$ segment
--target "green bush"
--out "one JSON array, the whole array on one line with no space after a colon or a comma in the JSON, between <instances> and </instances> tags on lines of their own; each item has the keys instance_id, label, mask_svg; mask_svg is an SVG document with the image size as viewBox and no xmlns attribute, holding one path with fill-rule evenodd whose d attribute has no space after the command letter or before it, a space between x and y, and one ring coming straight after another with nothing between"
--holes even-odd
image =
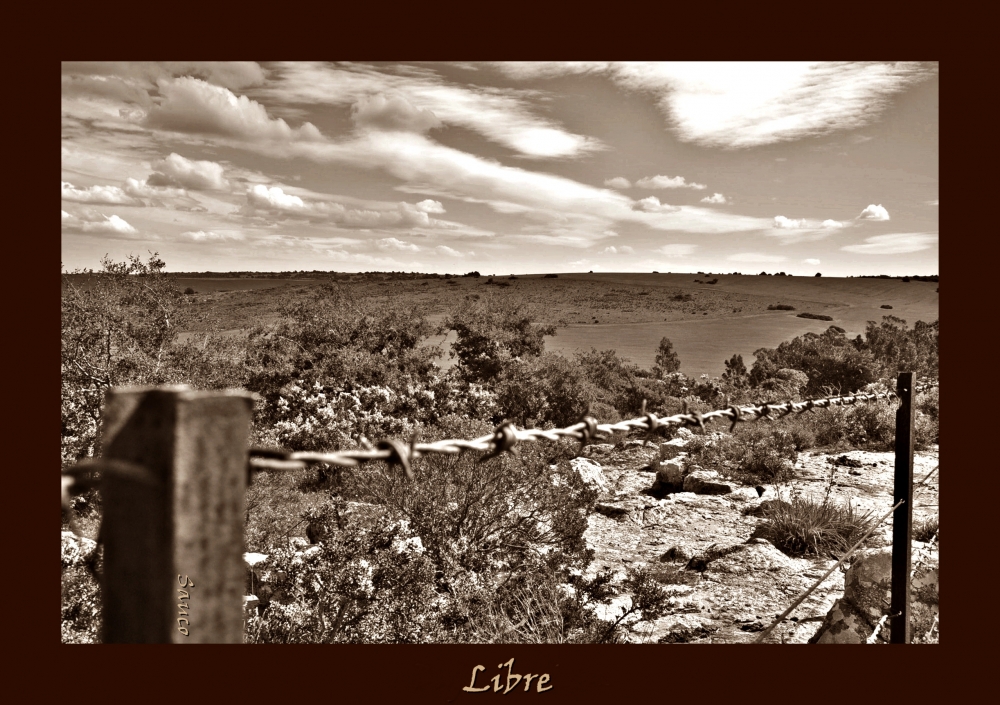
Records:
<instances>
[{"instance_id":1,"label":"green bush","mask_svg":"<svg viewBox=\"0 0 1000 705\"><path fill-rule=\"evenodd\" d=\"M755 529L752 538L764 538L790 556L814 555L826 557L829 552L844 552L860 539L873 525L875 521L870 512L862 514L851 505L837 506L827 501L819 502L797 497L788 502L773 502L764 513L765 521Z\"/></svg>"},{"instance_id":2,"label":"green bush","mask_svg":"<svg viewBox=\"0 0 1000 705\"><path fill-rule=\"evenodd\" d=\"M688 457L684 460L688 468L695 465L708 469L716 470L725 477L729 477L745 484L776 483L791 479L797 454L796 443L792 434L786 429L766 426L761 422L752 422L737 426L733 434L725 434L715 442L704 436L696 436L688 446Z\"/></svg>"}]
</instances>

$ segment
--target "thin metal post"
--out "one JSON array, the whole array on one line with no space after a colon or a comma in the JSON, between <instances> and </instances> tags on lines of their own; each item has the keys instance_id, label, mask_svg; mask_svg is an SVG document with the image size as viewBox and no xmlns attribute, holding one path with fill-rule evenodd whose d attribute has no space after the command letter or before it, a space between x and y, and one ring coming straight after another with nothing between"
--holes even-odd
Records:
<instances>
[{"instance_id":1,"label":"thin metal post","mask_svg":"<svg viewBox=\"0 0 1000 705\"><path fill-rule=\"evenodd\" d=\"M897 381L897 392L901 402L896 414L894 493L893 500L894 504L903 499L903 504L896 509L893 515L892 581L890 611L890 643L911 643L910 607L911 538L912 524L915 408L912 403L912 394L915 380L912 372L899 373Z\"/></svg>"},{"instance_id":2,"label":"thin metal post","mask_svg":"<svg viewBox=\"0 0 1000 705\"><path fill-rule=\"evenodd\" d=\"M109 467L102 477L104 563L102 640L106 643L242 643L242 598L245 569L242 558L249 433L252 410L252 394L241 391L200 392L183 387L113 389L107 395L103 413L102 456L129 464L116 471Z\"/></svg>"}]
</instances>

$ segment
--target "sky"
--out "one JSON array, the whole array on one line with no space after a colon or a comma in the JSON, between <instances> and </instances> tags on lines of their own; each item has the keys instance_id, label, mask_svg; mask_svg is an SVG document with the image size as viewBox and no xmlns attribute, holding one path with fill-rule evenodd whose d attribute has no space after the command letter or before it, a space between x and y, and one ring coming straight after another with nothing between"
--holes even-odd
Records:
<instances>
[{"instance_id":1,"label":"sky","mask_svg":"<svg viewBox=\"0 0 1000 705\"><path fill-rule=\"evenodd\" d=\"M548 62L543 63L63 62L61 80L62 264L65 271L100 267L100 260L158 252L170 271L385 271L517 274L560 272L775 272L812 276L938 274L938 65L918 62L698 63Z\"/></svg>"}]
</instances>

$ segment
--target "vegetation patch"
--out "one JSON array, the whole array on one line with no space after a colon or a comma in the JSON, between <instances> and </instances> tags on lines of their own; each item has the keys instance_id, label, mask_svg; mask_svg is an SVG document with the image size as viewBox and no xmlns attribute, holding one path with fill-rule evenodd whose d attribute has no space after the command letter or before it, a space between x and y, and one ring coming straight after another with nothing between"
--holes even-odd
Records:
<instances>
[{"instance_id":1,"label":"vegetation patch","mask_svg":"<svg viewBox=\"0 0 1000 705\"><path fill-rule=\"evenodd\" d=\"M774 304L767 307L768 310L795 310L795 307L790 305L784 304ZM808 317L807 315L803 317Z\"/></svg>"},{"instance_id":2,"label":"vegetation patch","mask_svg":"<svg viewBox=\"0 0 1000 705\"><path fill-rule=\"evenodd\" d=\"M819 320L830 321L834 320L832 316L821 314L816 314L804 312L796 315L797 317L802 318Z\"/></svg>"},{"instance_id":3,"label":"vegetation patch","mask_svg":"<svg viewBox=\"0 0 1000 705\"><path fill-rule=\"evenodd\" d=\"M841 553L847 550L874 526L875 520L869 511L863 514L851 505L839 506L825 500L821 502L797 497L790 502L772 503L764 513L765 522L756 528L751 538L764 538L788 555L796 557L806 555L826 556L830 553Z\"/></svg>"}]
</instances>

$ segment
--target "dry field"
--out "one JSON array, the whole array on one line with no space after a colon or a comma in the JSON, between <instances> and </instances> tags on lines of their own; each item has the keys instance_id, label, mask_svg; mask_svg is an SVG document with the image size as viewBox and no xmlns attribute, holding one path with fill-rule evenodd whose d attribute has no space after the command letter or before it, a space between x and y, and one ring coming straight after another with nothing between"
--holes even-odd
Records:
<instances>
[{"instance_id":1,"label":"dry field","mask_svg":"<svg viewBox=\"0 0 1000 705\"><path fill-rule=\"evenodd\" d=\"M442 321L455 303L470 295L512 297L533 307L539 319L558 325L557 335L546 339L546 348L568 354L581 348L613 349L642 366L651 366L659 339L666 336L673 342L685 373L719 375L724 369L724 361L737 352L751 366L755 349L772 346L808 331L821 332L831 325L843 326L851 336L863 333L867 321L878 321L889 313L912 323L938 320L938 283L893 279L792 277L712 274L597 274L561 274L556 278L505 275L443 279L399 278L389 274L334 275L339 284L350 289L353 298L372 297L414 306L435 323ZM187 298L193 313L184 338L195 332L235 332L278 320L280 305L310 294L328 279L253 279L180 277L177 284L197 291ZM831 322L796 317L803 312L833 316ZM450 343L454 334L432 338L428 344ZM768 310L768 305L793 305L795 310Z\"/></svg>"}]
</instances>

